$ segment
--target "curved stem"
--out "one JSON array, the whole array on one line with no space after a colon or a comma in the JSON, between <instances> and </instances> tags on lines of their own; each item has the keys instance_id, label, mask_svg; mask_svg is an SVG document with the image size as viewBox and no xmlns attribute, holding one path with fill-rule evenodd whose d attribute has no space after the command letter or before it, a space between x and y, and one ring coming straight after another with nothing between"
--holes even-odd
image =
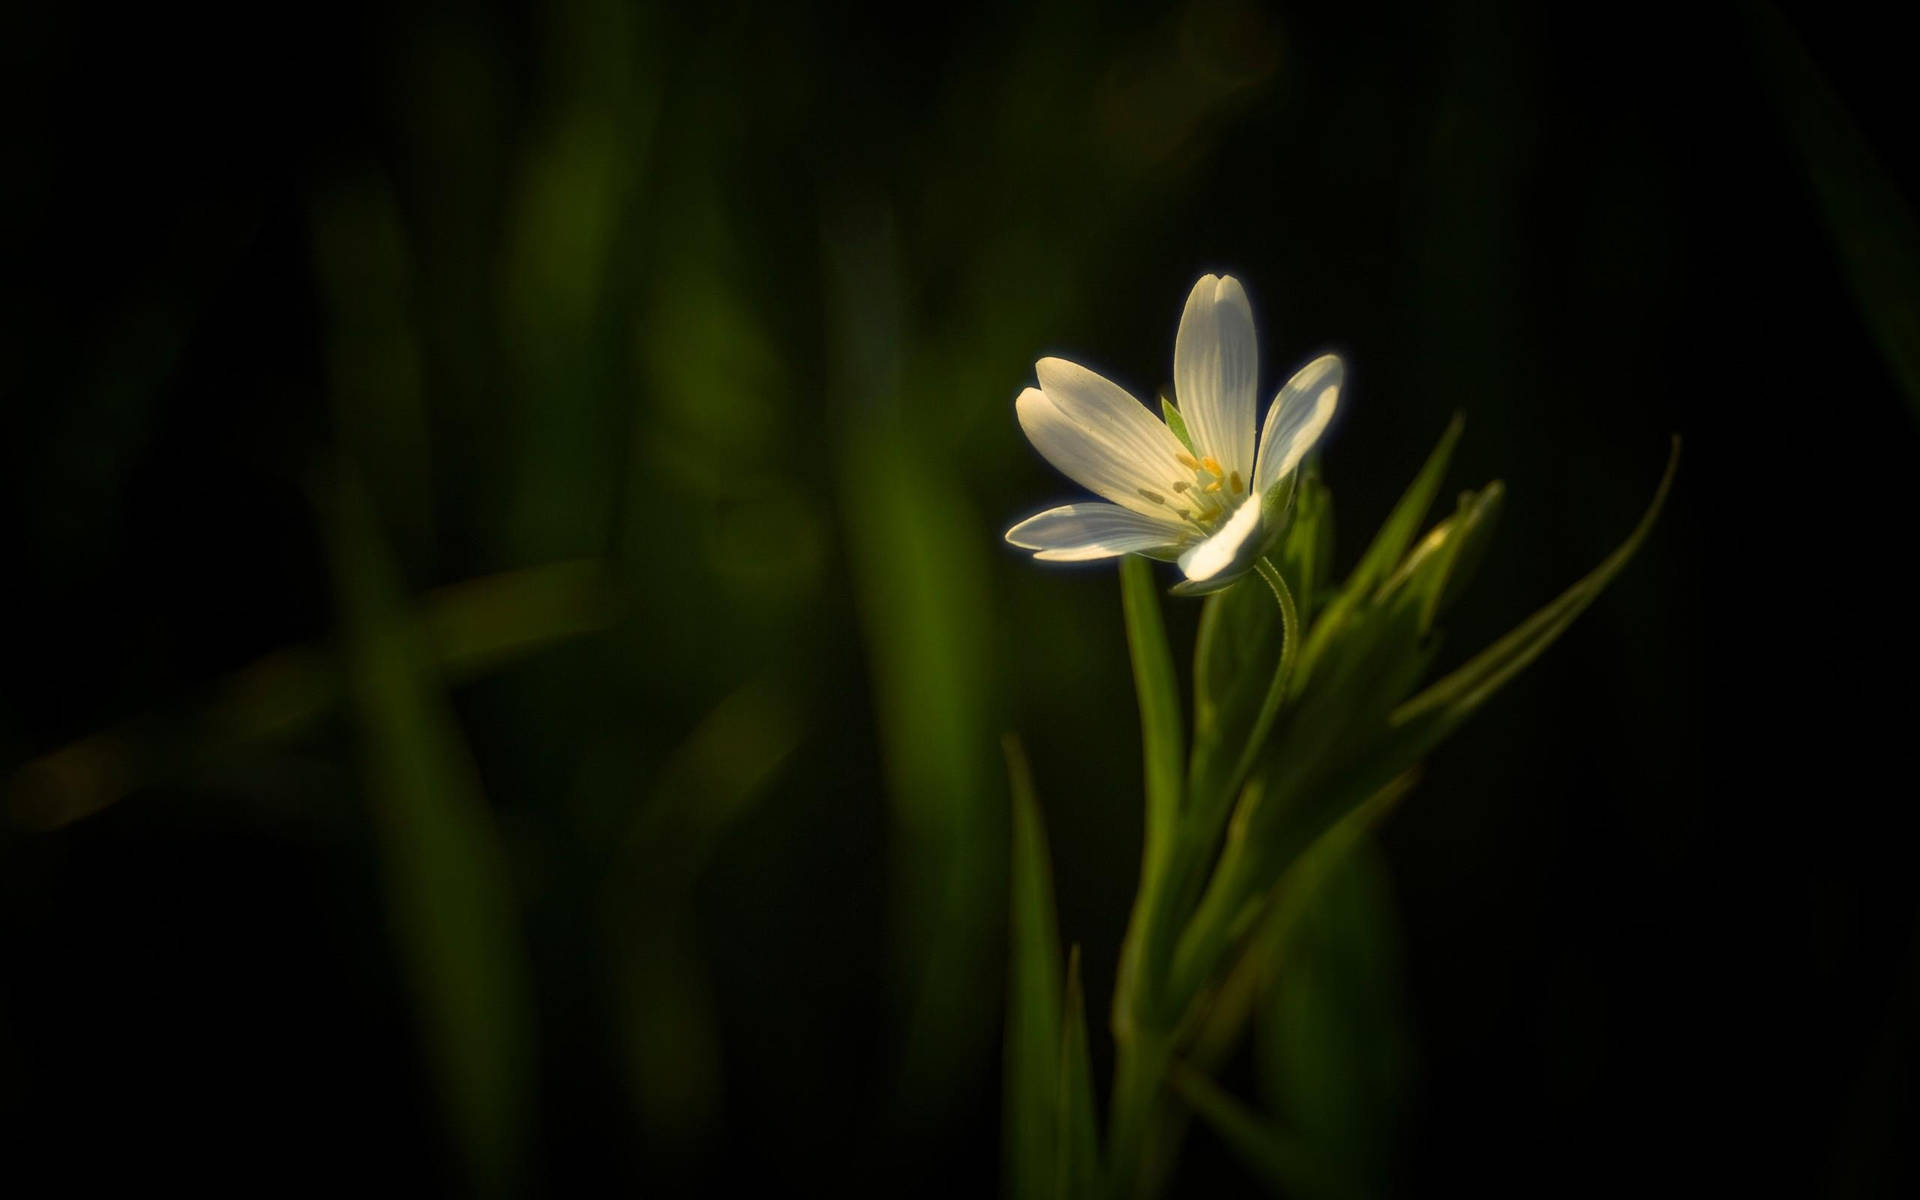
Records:
<instances>
[{"instance_id":1,"label":"curved stem","mask_svg":"<svg viewBox=\"0 0 1920 1200\"><path fill-rule=\"evenodd\" d=\"M1256 561L1256 568L1272 589L1280 608L1283 626L1281 658L1249 736L1235 767L1225 794L1232 797L1243 786L1286 698L1298 656L1300 636L1298 610L1293 596L1282 575L1267 557L1263 556Z\"/></svg>"}]
</instances>

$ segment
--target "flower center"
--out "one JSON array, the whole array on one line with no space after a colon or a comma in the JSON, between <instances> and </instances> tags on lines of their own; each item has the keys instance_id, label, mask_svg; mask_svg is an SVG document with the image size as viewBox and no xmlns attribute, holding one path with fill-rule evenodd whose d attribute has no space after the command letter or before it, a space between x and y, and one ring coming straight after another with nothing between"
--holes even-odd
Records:
<instances>
[{"instance_id":1,"label":"flower center","mask_svg":"<svg viewBox=\"0 0 1920 1200\"><path fill-rule=\"evenodd\" d=\"M1166 494L1142 487L1139 493L1150 502L1167 508L1203 535L1212 534L1238 505L1246 486L1237 470L1229 472L1211 455L1196 457L1186 453L1178 453L1172 462L1180 471L1170 484Z\"/></svg>"}]
</instances>

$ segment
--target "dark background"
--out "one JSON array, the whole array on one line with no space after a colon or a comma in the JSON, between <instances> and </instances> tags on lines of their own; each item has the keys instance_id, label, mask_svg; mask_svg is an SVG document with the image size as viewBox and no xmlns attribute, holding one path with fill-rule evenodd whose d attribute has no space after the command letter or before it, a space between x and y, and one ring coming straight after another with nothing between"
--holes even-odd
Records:
<instances>
[{"instance_id":1,"label":"dark background","mask_svg":"<svg viewBox=\"0 0 1920 1200\"><path fill-rule=\"evenodd\" d=\"M1050 825L1064 936L1084 944L1094 1013L1106 1003L1139 853L1138 737L1112 570L1038 567L999 543L1007 524L1072 492L1020 438L1010 404L1040 354L1067 354L1147 395L1165 379L1180 302L1198 273L1232 271L1253 296L1269 393L1292 365L1337 349L1352 380L1323 456L1348 564L1456 409L1468 418L1453 484L1505 479L1510 503L1492 557L1447 632L1448 662L1486 643L1596 563L1633 525L1676 431L1686 450L1666 514L1635 562L1564 640L1438 754L1382 836L1403 921L1409 1028L1420 1062L1400 1143L1406 1193L1757 1187L1786 1194L1907 1195L1914 1184L1915 883L1900 819L1911 800L1913 390L1913 154L1904 41L1822 7L1092 5L627 7L585 1L545 6L422 4L253 11L10 11L0 41L8 167L0 194L0 465L7 605L0 744L20 815L36 759L123 721L169 753L113 806L56 829L0 831L0 1108L8 1177L470 1190L409 973L378 751L348 702L286 736L259 738L195 716L221 676L288 644L341 645L342 591L381 561L404 593L586 555L605 561L618 599L611 623L433 692L507 902L496 937L518 1002L481 1005L516 1031L496 1179L521 1190L716 1190L723 1182L978 1195L995 1187L1005 821L997 733L1025 739ZM672 806L759 752L770 764L706 832L645 833ZM1235 1185L1238 1170L1204 1134L1190 1146L1188 1181ZM370 501L359 541L329 540L350 495ZM1176 647L1192 636L1193 607L1168 601ZM719 767L698 758L717 709Z\"/></svg>"}]
</instances>

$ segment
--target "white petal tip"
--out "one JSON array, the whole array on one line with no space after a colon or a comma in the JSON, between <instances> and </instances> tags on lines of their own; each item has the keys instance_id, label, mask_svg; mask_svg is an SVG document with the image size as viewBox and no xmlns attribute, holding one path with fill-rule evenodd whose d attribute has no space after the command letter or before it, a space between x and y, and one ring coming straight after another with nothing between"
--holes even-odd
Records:
<instances>
[{"instance_id":1,"label":"white petal tip","mask_svg":"<svg viewBox=\"0 0 1920 1200\"><path fill-rule=\"evenodd\" d=\"M1258 533L1261 527L1262 505L1258 496L1248 498L1218 531L1180 556L1177 563L1190 581L1205 582L1248 567L1259 548Z\"/></svg>"}]
</instances>

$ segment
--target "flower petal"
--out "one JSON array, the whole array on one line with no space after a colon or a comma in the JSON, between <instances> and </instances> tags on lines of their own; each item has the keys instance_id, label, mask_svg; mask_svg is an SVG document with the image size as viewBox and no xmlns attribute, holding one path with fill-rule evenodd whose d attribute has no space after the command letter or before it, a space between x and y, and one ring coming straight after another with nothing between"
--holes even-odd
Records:
<instances>
[{"instance_id":1,"label":"flower petal","mask_svg":"<svg viewBox=\"0 0 1920 1200\"><path fill-rule=\"evenodd\" d=\"M1334 414L1344 377L1344 367L1338 356L1326 355L1310 363L1295 374L1279 392L1269 410L1260 441L1254 477L1254 492L1262 495L1294 469L1318 441Z\"/></svg>"},{"instance_id":2,"label":"flower petal","mask_svg":"<svg viewBox=\"0 0 1920 1200\"><path fill-rule=\"evenodd\" d=\"M1037 551L1038 559L1056 561L1083 561L1171 547L1179 541L1182 527L1172 522L1163 522L1114 505L1089 501L1055 508L1027 519L1006 532L1006 540L1014 545Z\"/></svg>"},{"instance_id":3,"label":"flower petal","mask_svg":"<svg viewBox=\"0 0 1920 1200\"><path fill-rule=\"evenodd\" d=\"M1144 461L1130 440L1120 441L1110 434L1070 418L1054 400L1039 388L1025 388L1016 401L1017 418L1032 444L1055 468L1080 485L1117 504L1149 516L1171 516L1164 504L1173 465L1169 454L1166 468L1155 467ZM1168 440L1173 437L1161 426Z\"/></svg>"},{"instance_id":4,"label":"flower petal","mask_svg":"<svg viewBox=\"0 0 1920 1200\"><path fill-rule=\"evenodd\" d=\"M1036 374L1042 391L1069 420L1096 435L1128 457L1136 460L1155 487L1164 489L1172 480L1187 477L1175 458L1186 450L1165 423L1119 385L1084 367L1062 358L1043 358L1036 363Z\"/></svg>"},{"instance_id":5,"label":"flower petal","mask_svg":"<svg viewBox=\"0 0 1920 1200\"><path fill-rule=\"evenodd\" d=\"M1174 379L1176 399L1200 455L1214 457L1227 472L1239 472L1243 480L1252 476L1257 395L1257 343L1249 301L1235 278L1206 275L1195 285L1189 296L1176 337Z\"/></svg>"},{"instance_id":6,"label":"flower petal","mask_svg":"<svg viewBox=\"0 0 1920 1200\"><path fill-rule=\"evenodd\" d=\"M1203 581L1243 570L1251 564L1261 547L1261 497L1257 493L1247 498L1219 529L1204 541L1179 555L1178 564L1190 581Z\"/></svg>"}]
</instances>

